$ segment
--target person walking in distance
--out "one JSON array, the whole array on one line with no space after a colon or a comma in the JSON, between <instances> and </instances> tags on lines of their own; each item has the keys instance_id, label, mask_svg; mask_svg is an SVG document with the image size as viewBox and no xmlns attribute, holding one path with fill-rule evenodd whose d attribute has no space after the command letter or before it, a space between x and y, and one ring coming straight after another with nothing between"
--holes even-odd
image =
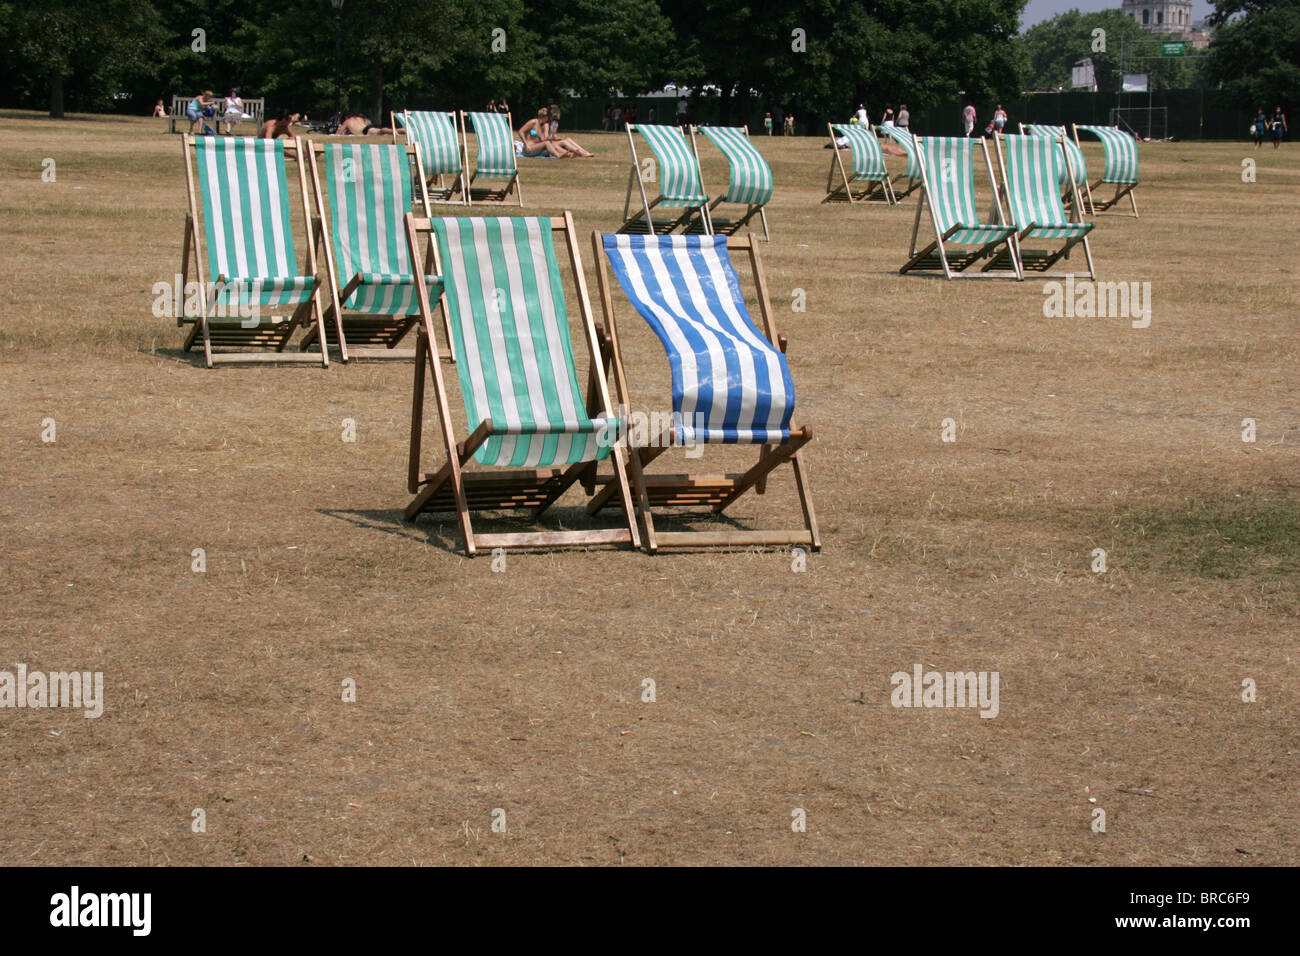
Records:
<instances>
[{"instance_id":1,"label":"person walking in distance","mask_svg":"<svg viewBox=\"0 0 1300 956\"><path fill-rule=\"evenodd\" d=\"M962 112L962 116L965 136L970 137L974 129L976 121L976 112L974 106L968 103L964 108Z\"/></svg>"}]
</instances>

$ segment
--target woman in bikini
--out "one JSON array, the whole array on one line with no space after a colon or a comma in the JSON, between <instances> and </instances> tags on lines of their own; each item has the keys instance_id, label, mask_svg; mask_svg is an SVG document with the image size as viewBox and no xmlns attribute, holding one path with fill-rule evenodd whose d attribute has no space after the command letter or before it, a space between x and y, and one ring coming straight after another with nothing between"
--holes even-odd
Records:
<instances>
[{"instance_id":1,"label":"woman in bikini","mask_svg":"<svg viewBox=\"0 0 1300 956\"><path fill-rule=\"evenodd\" d=\"M549 110L543 108L537 111L536 117L530 120L519 129L518 134L524 143L524 157L537 157L542 156L563 157L569 154L567 150L548 138L549 134Z\"/></svg>"}]
</instances>

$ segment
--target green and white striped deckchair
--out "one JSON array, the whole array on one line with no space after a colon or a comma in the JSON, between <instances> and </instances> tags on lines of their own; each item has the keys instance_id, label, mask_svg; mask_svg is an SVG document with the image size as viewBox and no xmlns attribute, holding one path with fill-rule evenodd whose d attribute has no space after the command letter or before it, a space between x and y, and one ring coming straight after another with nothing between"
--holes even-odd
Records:
<instances>
[{"instance_id":1,"label":"green and white striped deckchair","mask_svg":"<svg viewBox=\"0 0 1300 956\"><path fill-rule=\"evenodd\" d=\"M484 112L469 112L469 117L476 135L477 143L477 165L469 183L470 201L504 202L513 190L521 208L523 204L521 191L518 186L518 174L514 144L514 136L510 115ZM507 180L505 186L493 187L477 185L478 180L502 179Z\"/></svg>"},{"instance_id":2,"label":"green and white striped deckchair","mask_svg":"<svg viewBox=\"0 0 1300 956\"><path fill-rule=\"evenodd\" d=\"M413 257L420 246L420 234L432 234L444 276L446 301L469 436L457 442L442 370L436 351L429 296L422 286L417 288L421 322L411 436L409 487L416 496L404 512L408 521L425 512L456 512L467 554L494 547L541 547L623 543L641 546L628 483L619 417L614 414L571 218L567 212L561 221L544 218L451 218L419 220L409 213L404 224ZM621 493L624 527L612 529L474 534L469 512L529 508L537 518L580 479L594 488L598 463L608 459L613 462L613 480ZM588 357L588 393L583 396L575 363L564 286L553 241L555 231L566 235ZM419 472L426 365L432 372L447 459L436 473ZM471 459L496 471L463 470Z\"/></svg>"},{"instance_id":3,"label":"green and white striped deckchair","mask_svg":"<svg viewBox=\"0 0 1300 956\"><path fill-rule=\"evenodd\" d=\"M891 205L897 203L879 142L873 129L868 126L828 124L833 155L827 182L825 202L847 201L851 203L879 199ZM837 142L840 138L847 139L851 155L852 175L846 170ZM835 175L837 167L840 175L840 182L836 184ZM854 189L854 184L865 184L865 188Z\"/></svg>"},{"instance_id":4,"label":"green and white striped deckchair","mask_svg":"<svg viewBox=\"0 0 1300 956\"><path fill-rule=\"evenodd\" d=\"M316 236L323 247L330 288L330 302L325 315L326 339L308 333L301 347L337 348L344 363L354 358L414 358L415 350L394 348L420 318L415 292L415 276L402 223L412 204L410 168L417 169L418 205L427 217L429 208L417 145L315 143L310 153L311 173L317 209ZM441 296L441 283L432 273L433 261L431 248L424 258L422 274L431 295ZM321 186L320 162L324 167L329 203L328 212ZM328 240L324 222L329 215Z\"/></svg>"},{"instance_id":5,"label":"green and white striped deckchair","mask_svg":"<svg viewBox=\"0 0 1300 956\"><path fill-rule=\"evenodd\" d=\"M278 361L317 361L317 357L284 351L295 329L314 320L318 332L323 329L301 142L296 138L289 140L185 135L183 139L189 205L182 250L182 286L189 285L191 250L199 287L200 315L188 316L178 309L177 326L194 323L183 345L188 352L201 335L207 368L222 362ZM297 264L285 156L297 159L299 184L308 235L307 274L302 274ZM271 313L279 307L291 309L289 316ZM239 351L213 352L216 347ZM326 355L318 359L327 366Z\"/></svg>"},{"instance_id":6,"label":"green and white striped deckchair","mask_svg":"<svg viewBox=\"0 0 1300 956\"><path fill-rule=\"evenodd\" d=\"M724 127L700 127L701 131L723 154L729 165L729 183L726 193L713 199L710 205L710 217L715 233L734 235L747 224L754 215L758 214L763 225L765 241L770 239L765 209L773 194L774 184L770 167L750 139L747 127L732 128ZM746 206L746 211L740 218L733 220L720 220L711 214L723 202Z\"/></svg>"},{"instance_id":7,"label":"green and white striped deckchair","mask_svg":"<svg viewBox=\"0 0 1300 956\"><path fill-rule=\"evenodd\" d=\"M1086 160L1078 144L1070 139L1065 128L1061 126L1021 123L1020 127L1022 134L1043 136L1063 141L1069 161L1069 167L1062 166L1060 170L1060 184L1063 188L1067 186L1067 175L1072 176L1076 184L1085 182L1088 177ZM1069 203L1071 197L1063 195L1063 199Z\"/></svg>"},{"instance_id":8,"label":"green and white striped deckchair","mask_svg":"<svg viewBox=\"0 0 1300 956\"><path fill-rule=\"evenodd\" d=\"M681 227L684 232L692 228L710 235L713 231L709 208L709 198L704 192L699 169L693 130L688 130L686 135L676 126L635 124L625 127L633 158L620 233L670 233ZM655 160L646 159L643 164L637 155L634 133L639 133L651 147ZM654 220L652 210L660 206L683 208L682 214L675 218ZM643 209L631 214L631 203L634 183L639 188ZM660 192L653 201L649 200L645 187L645 182L658 182Z\"/></svg>"},{"instance_id":9,"label":"green and white striped deckchair","mask_svg":"<svg viewBox=\"0 0 1300 956\"><path fill-rule=\"evenodd\" d=\"M1023 278L1013 241L1015 228L1004 224L997 186L993 178L991 161L984 139L979 139L992 192L995 224L982 223L976 211L973 153L975 141L966 137L917 137L917 141L923 192L914 223L908 261L899 271L941 271L946 278ZM922 216L926 211L935 235L935 240L918 250L918 237ZM988 260L979 273L967 273L967 269L982 259ZM997 268L1008 263L1011 270Z\"/></svg>"},{"instance_id":10,"label":"green and white striped deckchair","mask_svg":"<svg viewBox=\"0 0 1300 956\"><path fill-rule=\"evenodd\" d=\"M1061 199L1059 185L1063 170L1071 193L1075 194L1073 178L1070 174L1063 138L1029 135L999 134L996 141L1010 223L1018 229L1012 245L1023 270L1045 271L1062 258L1067 258L1075 245L1082 243L1087 263L1087 277L1096 278L1088 238L1094 224L1069 220ZM1062 240L1058 248L1047 250L1025 249L1025 240Z\"/></svg>"},{"instance_id":11,"label":"green and white striped deckchair","mask_svg":"<svg viewBox=\"0 0 1300 956\"><path fill-rule=\"evenodd\" d=\"M427 182L427 191L431 201L468 203L466 168L468 161L464 146L463 124L458 128L459 114L452 112L409 111L392 113L393 143L399 145L398 134L399 127L405 131L407 142L418 144ZM458 192L462 197L458 200L453 198ZM448 177L451 181L444 184L444 177Z\"/></svg>"},{"instance_id":12,"label":"green and white striped deckchair","mask_svg":"<svg viewBox=\"0 0 1300 956\"><path fill-rule=\"evenodd\" d=\"M901 201L921 186L920 166L914 137L909 130L893 125L879 127L885 133L906 152L907 164L905 172L892 179L891 186L895 191L896 200ZM897 186L906 178L908 187L900 193Z\"/></svg>"},{"instance_id":13,"label":"green and white striped deckchair","mask_svg":"<svg viewBox=\"0 0 1300 956\"><path fill-rule=\"evenodd\" d=\"M1138 148L1137 139L1117 127L1082 125L1073 126L1076 145L1081 146L1078 135L1081 131L1091 134L1101 142L1104 152L1103 172L1096 182L1089 184L1085 177L1083 181L1089 205L1094 214L1108 210L1126 196L1130 199L1133 217L1139 218L1134 192L1139 179ZM1107 201L1097 202L1092 191L1104 184L1113 184L1116 188L1114 197Z\"/></svg>"}]
</instances>

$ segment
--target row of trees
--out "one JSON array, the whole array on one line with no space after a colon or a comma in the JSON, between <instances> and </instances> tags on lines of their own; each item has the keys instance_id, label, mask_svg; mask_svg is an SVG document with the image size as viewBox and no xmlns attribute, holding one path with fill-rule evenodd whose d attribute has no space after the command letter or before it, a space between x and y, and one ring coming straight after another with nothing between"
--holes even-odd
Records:
<instances>
[{"instance_id":1,"label":"row of trees","mask_svg":"<svg viewBox=\"0 0 1300 956\"><path fill-rule=\"evenodd\" d=\"M480 103L505 95L515 102L549 102L572 91L585 96L633 95L673 84L721 90L723 117L749 114L753 97L809 118L844 114L858 103L908 102L915 111L962 99L984 102L1015 99L1023 89L1068 85L1070 66L1085 55L1093 58L1102 89L1117 89L1122 44L1150 44L1150 37L1117 10L1093 14L1068 12L1019 34L1023 0L788 0L782 4L722 0L343 0L341 76L344 105L380 119L390 107ZM142 112L167 93L239 87L244 95L264 95L271 106L328 113L334 104L334 9L329 0L0 0L0 102L10 106L91 111L123 107ZM1221 84L1251 104L1263 100L1292 103L1300 89L1300 0L1224 0L1215 4L1220 31L1209 56L1189 63L1142 63L1162 88ZM1104 50L1096 49L1096 28L1105 30Z\"/></svg>"}]
</instances>

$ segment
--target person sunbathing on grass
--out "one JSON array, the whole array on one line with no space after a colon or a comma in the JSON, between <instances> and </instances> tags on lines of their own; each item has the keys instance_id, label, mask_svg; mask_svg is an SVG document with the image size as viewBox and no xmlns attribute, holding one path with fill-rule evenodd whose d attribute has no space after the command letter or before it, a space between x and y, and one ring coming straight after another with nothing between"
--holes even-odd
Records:
<instances>
[{"instance_id":1,"label":"person sunbathing on grass","mask_svg":"<svg viewBox=\"0 0 1300 956\"><path fill-rule=\"evenodd\" d=\"M549 134L549 112L545 107L537 111L537 116L526 123L519 129L518 134L524 143L524 157L537 157L541 156L564 157L568 154L568 149L547 138Z\"/></svg>"},{"instance_id":2,"label":"person sunbathing on grass","mask_svg":"<svg viewBox=\"0 0 1300 956\"><path fill-rule=\"evenodd\" d=\"M335 135L388 135L392 133L392 129L373 125L365 115L353 114L344 119L337 130Z\"/></svg>"},{"instance_id":3,"label":"person sunbathing on grass","mask_svg":"<svg viewBox=\"0 0 1300 956\"><path fill-rule=\"evenodd\" d=\"M278 119L268 120L263 123L257 134L257 138L265 138L276 139L282 136L292 137L291 126L300 119L300 114L284 110Z\"/></svg>"},{"instance_id":4,"label":"person sunbathing on grass","mask_svg":"<svg viewBox=\"0 0 1300 956\"><path fill-rule=\"evenodd\" d=\"M561 112L558 105L552 104L548 111L549 120L546 139L555 144L566 151L566 156L576 156L586 158L595 156L570 138L562 138L558 136L558 129Z\"/></svg>"}]
</instances>

